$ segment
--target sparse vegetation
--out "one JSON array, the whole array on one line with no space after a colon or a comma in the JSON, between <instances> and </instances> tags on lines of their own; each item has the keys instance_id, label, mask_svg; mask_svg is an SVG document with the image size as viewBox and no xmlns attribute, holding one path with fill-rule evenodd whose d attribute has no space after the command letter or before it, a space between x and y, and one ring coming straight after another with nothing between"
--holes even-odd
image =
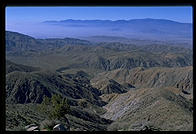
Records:
<instances>
[{"instance_id":1,"label":"sparse vegetation","mask_svg":"<svg viewBox=\"0 0 196 134\"><path fill-rule=\"evenodd\" d=\"M127 131L151 131L174 130L193 130L193 104L191 100L193 100L193 83L192 50L187 48L183 48L176 46L153 44L147 41L148 45L140 45L129 43L125 44L121 42L110 42L94 43L83 40L70 38L60 39L37 39L17 33L10 32L6 32L6 126L6 130L16 130L23 131L25 126L33 123L40 124L40 128L51 131L54 125L58 122L62 123L71 130L87 130L91 131L104 130Z\"/></svg>"},{"instance_id":2,"label":"sparse vegetation","mask_svg":"<svg viewBox=\"0 0 196 134\"><path fill-rule=\"evenodd\" d=\"M56 119L65 118L65 115L69 113L70 109L70 107L67 102L67 99L66 98L62 98L62 96L58 95L54 94L56 95L53 95L51 99L47 97L44 97L44 98L40 106L42 108L40 108L44 113L48 114L48 116L52 119Z\"/></svg>"}]
</instances>

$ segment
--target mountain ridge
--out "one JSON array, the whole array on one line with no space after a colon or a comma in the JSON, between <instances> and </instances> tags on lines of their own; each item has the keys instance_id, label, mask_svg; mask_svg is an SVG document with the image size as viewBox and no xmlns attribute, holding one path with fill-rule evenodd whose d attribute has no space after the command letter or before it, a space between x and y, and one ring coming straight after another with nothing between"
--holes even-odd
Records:
<instances>
[{"instance_id":1,"label":"mountain ridge","mask_svg":"<svg viewBox=\"0 0 196 134\"><path fill-rule=\"evenodd\" d=\"M184 40L189 40L190 44L191 43L193 35L193 29L192 31L193 24L191 23L183 23L165 19L152 19L146 18L148 19L143 19L121 20L114 20L116 21L108 20L75 20L71 19L63 20L51 20L53 21L48 20L40 22L39 23L39 31L35 29L33 33L28 28L21 30L16 30L19 31L23 31L26 33L28 33L34 37L39 37L44 36L41 38L56 37L65 37L67 36L77 38L81 36L94 36L98 35L98 36L102 35L107 36L122 36L127 38L148 39L164 41L167 40L174 40L174 42L178 42L178 43ZM26 24L30 26L31 28L31 24ZM12 29L8 29L6 30L10 30Z\"/></svg>"},{"instance_id":2,"label":"mountain ridge","mask_svg":"<svg viewBox=\"0 0 196 134\"><path fill-rule=\"evenodd\" d=\"M60 21L54 20L49 20L41 22L43 23L48 23L53 22L51 23L58 22L77 22L75 21L82 22L86 22L84 21L90 22L94 21L95 22L102 22L100 21L105 22L123 22L138 21L142 20L149 21L162 21L174 23L190 24L191 24L193 23L181 22L168 19L158 19L148 18L144 18L142 19L126 19L112 20L95 19L88 19L90 20L86 19L85 20L79 19L72 19L58 20Z\"/></svg>"}]
</instances>

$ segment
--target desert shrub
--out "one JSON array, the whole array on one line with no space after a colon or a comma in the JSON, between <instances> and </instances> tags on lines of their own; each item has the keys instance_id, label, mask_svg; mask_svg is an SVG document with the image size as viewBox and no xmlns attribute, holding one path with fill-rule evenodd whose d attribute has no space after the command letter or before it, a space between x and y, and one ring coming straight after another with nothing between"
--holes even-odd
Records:
<instances>
[{"instance_id":1,"label":"desert shrub","mask_svg":"<svg viewBox=\"0 0 196 134\"><path fill-rule=\"evenodd\" d=\"M52 119L56 119L65 118L65 114L69 113L70 111L70 107L68 103L68 100L59 95L53 95L52 98L44 97L44 98L40 106L41 111L48 115L49 118Z\"/></svg>"},{"instance_id":2,"label":"desert shrub","mask_svg":"<svg viewBox=\"0 0 196 134\"><path fill-rule=\"evenodd\" d=\"M66 98L62 99L59 103L57 99L55 102L55 99L53 105L53 109L50 115L51 118L56 119L65 118L65 113L66 115L69 111L70 113L70 107L67 102L67 99Z\"/></svg>"},{"instance_id":3,"label":"desert shrub","mask_svg":"<svg viewBox=\"0 0 196 134\"><path fill-rule=\"evenodd\" d=\"M53 120L45 120L41 122L40 125L40 129L42 130L43 129L47 129L48 131L52 131L54 126L56 125L56 122Z\"/></svg>"},{"instance_id":4,"label":"desert shrub","mask_svg":"<svg viewBox=\"0 0 196 134\"><path fill-rule=\"evenodd\" d=\"M51 106L51 99L46 96L45 95L41 104L40 104L38 108L39 108L39 111L45 113L43 114L49 115L52 107Z\"/></svg>"},{"instance_id":5,"label":"desert shrub","mask_svg":"<svg viewBox=\"0 0 196 134\"><path fill-rule=\"evenodd\" d=\"M50 105L51 102L49 97L45 96L44 97L42 103L42 104L46 105Z\"/></svg>"},{"instance_id":6,"label":"desert shrub","mask_svg":"<svg viewBox=\"0 0 196 134\"><path fill-rule=\"evenodd\" d=\"M84 108L86 108L88 105L87 101L83 99L81 99L78 103L78 105Z\"/></svg>"},{"instance_id":7,"label":"desert shrub","mask_svg":"<svg viewBox=\"0 0 196 134\"><path fill-rule=\"evenodd\" d=\"M52 106L55 106L61 103L62 99L63 99L62 96L58 95L56 95L56 94L52 96L51 100Z\"/></svg>"}]
</instances>

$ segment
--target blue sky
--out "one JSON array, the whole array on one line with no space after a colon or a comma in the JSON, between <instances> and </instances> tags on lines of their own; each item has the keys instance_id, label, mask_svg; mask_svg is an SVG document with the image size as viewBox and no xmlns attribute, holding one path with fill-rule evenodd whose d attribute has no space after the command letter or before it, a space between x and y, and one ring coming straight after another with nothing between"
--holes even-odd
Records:
<instances>
[{"instance_id":1,"label":"blue sky","mask_svg":"<svg viewBox=\"0 0 196 134\"><path fill-rule=\"evenodd\" d=\"M55 20L76 19L80 19L84 20L86 19L90 20L94 19L109 20L116 20L123 19L127 20L132 19L153 18L156 19L168 19L180 22L187 23L192 23L192 7L190 6L184 6L178 7L180 6L162 7L125 7L127 6L121 7L98 7L94 6L96 7L6 7L6 25L19 23L26 22L32 23L36 22L40 22L48 20Z\"/></svg>"},{"instance_id":2,"label":"blue sky","mask_svg":"<svg viewBox=\"0 0 196 134\"><path fill-rule=\"evenodd\" d=\"M113 31L102 30L98 28L90 29L83 28L79 29L78 27L72 28L74 27L66 27L58 26L46 25L40 22L54 20L58 21L67 19L84 20L119 20L142 19L146 18L161 19L167 19L180 22L187 23L192 23L192 6L170 7L131 7L126 6L120 7L121 6L111 7L112 6L106 7L95 6L87 7L81 6L75 7L71 6L67 7L6 7L6 27L5 27L7 31L12 31L21 33L29 35L38 38L47 38L58 37L62 38L66 36L70 37L74 37L92 35L96 34L97 35L112 35L116 33ZM128 36L126 32L122 32L123 36ZM117 32L116 32L117 35L122 34Z\"/></svg>"}]
</instances>

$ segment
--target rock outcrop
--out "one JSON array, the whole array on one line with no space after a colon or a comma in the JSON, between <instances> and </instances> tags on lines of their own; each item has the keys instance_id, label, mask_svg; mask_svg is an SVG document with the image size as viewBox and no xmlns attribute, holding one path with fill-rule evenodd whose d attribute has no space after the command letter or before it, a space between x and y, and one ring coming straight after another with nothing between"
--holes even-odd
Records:
<instances>
[{"instance_id":1,"label":"rock outcrop","mask_svg":"<svg viewBox=\"0 0 196 134\"><path fill-rule=\"evenodd\" d=\"M58 124L53 127L53 131L67 131L67 130L62 124Z\"/></svg>"},{"instance_id":2,"label":"rock outcrop","mask_svg":"<svg viewBox=\"0 0 196 134\"><path fill-rule=\"evenodd\" d=\"M26 131L39 131L39 129L38 125L34 124L30 124L30 125L25 126Z\"/></svg>"}]
</instances>

